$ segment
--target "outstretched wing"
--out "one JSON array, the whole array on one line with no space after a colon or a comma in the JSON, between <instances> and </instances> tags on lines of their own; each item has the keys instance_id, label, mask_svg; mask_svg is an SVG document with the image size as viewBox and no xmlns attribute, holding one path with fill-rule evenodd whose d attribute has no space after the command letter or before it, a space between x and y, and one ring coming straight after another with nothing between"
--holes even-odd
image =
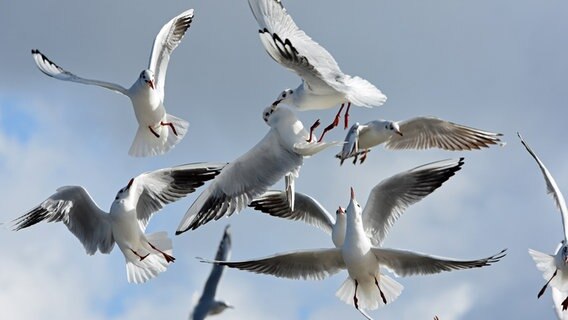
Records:
<instances>
[{"instance_id":1,"label":"outstretched wing","mask_svg":"<svg viewBox=\"0 0 568 320\"><path fill-rule=\"evenodd\" d=\"M524 141L519 133L517 133L523 145L529 153L536 161L542 173L546 183L547 189L547 193L552 195L555 201L556 205L559 209L561 211L562 221L565 239L566 241L568 238L568 234L566 224L568 221L568 211L565 200L556 182L548 170L542 162L532 150Z\"/></svg>"},{"instance_id":2,"label":"outstretched wing","mask_svg":"<svg viewBox=\"0 0 568 320\"><path fill-rule=\"evenodd\" d=\"M57 189L57 192L27 213L14 220L14 229L15 231L32 226L42 221L53 222L63 222L68 228L81 242L86 250L87 254L92 255L98 250L102 253L108 253L112 250L114 243L109 216L97 206L85 189L79 186L68 186Z\"/></svg>"},{"instance_id":3,"label":"outstretched wing","mask_svg":"<svg viewBox=\"0 0 568 320\"><path fill-rule=\"evenodd\" d=\"M220 265L214 265L209 276L207 280L201 297L199 303L202 303L206 301L213 302L215 297L217 287L222 275L223 271L225 267ZM227 225L217 251L215 258L216 261L225 261L230 258L231 246L231 235L229 229L229 225Z\"/></svg>"},{"instance_id":4,"label":"outstretched wing","mask_svg":"<svg viewBox=\"0 0 568 320\"><path fill-rule=\"evenodd\" d=\"M425 275L439 273L443 271L451 271L464 269L477 268L487 266L497 262L506 255L506 249L496 254L486 258L475 260L465 260L463 261L423 254L409 251L392 249L378 248L372 248L373 253L377 258L380 264L386 267L399 276Z\"/></svg>"},{"instance_id":5,"label":"outstretched wing","mask_svg":"<svg viewBox=\"0 0 568 320\"><path fill-rule=\"evenodd\" d=\"M49 76L60 80L69 81L85 84L91 85L95 85L106 88L111 90L128 96L128 91L123 87L117 84L112 83L103 81L88 79L77 76L70 72L65 70L50 60L43 54L37 49L32 49L31 53L38 68L45 74Z\"/></svg>"},{"instance_id":6,"label":"outstretched wing","mask_svg":"<svg viewBox=\"0 0 568 320\"><path fill-rule=\"evenodd\" d=\"M190 9L185 11L172 19L161 28L154 41L148 68L154 72L157 87L163 102L164 96L164 90L166 73L170 55L179 44L192 22L194 10Z\"/></svg>"},{"instance_id":7,"label":"outstretched wing","mask_svg":"<svg viewBox=\"0 0 568 320\"><path fill-rule=\"evenodd\" d=\"M138 189L139 197L136 210L142 228L144 230L153 213L158 211L167 204L178 200L193 192L207 181L212 179L221 172L221 169L227 164L221 163L193 163L169 168L165 168L150 172L144 173L134 178L133 186Z\"/></svg>"},{"instance_id":8,"label":"outstretched wing","mask_svg":"<svg viewBox=\"0 0 568 320\"><path fill-rule=\"evenodd\" d=\"M503 134L476 129L436 118L432 117L417 117L397 123L403 135L394 135L386 142L385 147L388 149L420 149L437 148L454 151L461 150L469 150L485 148L495 144L504 145L499 138Z\"/></svg>"},{"instance_id":9,"label":"outstretched wing","mask_svg":"<svg viewBox=\"0 0 568 320\"><path fill-rule=\"evenodd\" d=\"M212 261L202 260L202 262L207 262L239 269L261 274L266 274L284 278L295 279L307 279L320 280L336 273L345 268L345 264L341 254L341 249L334 248L332 249L326 249L299 251L275 255L265 258L238 262L218 261Z\"/></svg>"},{"instance_id":10,"label":"outstretched wing","mask_svg":"<svg viewBox=\"0 0 568 320\"><path fill-rule=\"evenodd\" d=\"M382 181L374 187L369 195L363 214L363 224L367 233L373 244L377 246L381 244L389 230L407 207L421 200L438 188L458 171L459 171L464 163L462 158L455 160L445 160L431 163L400 173Z\"/></svg>"}]
</instances>

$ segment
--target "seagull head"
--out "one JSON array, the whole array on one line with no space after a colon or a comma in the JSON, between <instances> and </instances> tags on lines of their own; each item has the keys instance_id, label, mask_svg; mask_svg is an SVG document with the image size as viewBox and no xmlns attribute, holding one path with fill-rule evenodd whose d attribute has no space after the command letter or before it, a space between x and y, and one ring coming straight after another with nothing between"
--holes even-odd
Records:
<instances>
[{"instance_id":1,"label":"seagull head","mask_svg":"<svg viewBox=\"0 0 568 320\"><path fill-rule=\"evenodd\" d=\"M399 136L403 136L403 134L400 129L400 127L398 123L393 121L387 121L385 128L395 134L398 134Z\"/></svg>"},{"instance_id":2,"label":"seagull head","mask_svg":"<svg viewBox=\"0 0 568 320\"><path fill-rule=\"evenodd\" d=\"M141 72L139 77L140 81L141 81L146 84L152 89L153 89L157 88L155 86L154 74L151 70L147 69Z\"/></svg>"},{"instance_id":3,"label":"seagull head","mask_svg":"<svg viewBox=\"0 0 568 320\"><path fill-rule=\"evenodd\" d=\"M117 201L119 202L124 200L128 198L130 195L131 186L133 185L134 179L135 178L132 178L125 187L119 190L115 198L115 202Z\"/></svg>"},{"instance_id":4,"label":"seagull head","mask_svg":"<svg viewBox=\"0 0 568 320\"><path fill-rule=\"evenodd\" d=\"M560 251L561 253L561 257L564 264L568 264L568 247L565 241L563 240L561 243L562 247Z\"/></svg>"},{"instance_id":5,"label":"seagull head","mask_svg":"<svg viewBox=\"0 0 568 320\"><path fill-rule=\"evenodd\" d=\"M294 92L292 89L286 89L279 94L278 98L274 101L272 105L275 106L283 102L289 104L288 102L292 99Z\"/></svg>"},{"instance_id":6,"label":"seagull head","mask_svg":"<svg viewBox=\"0 0 568 320\"><path fill-rule=\"evenodd\" d=\"M345 209L343 207L339 206L338 210L336 210L336 215L337 217L344 216L345 214Z\"/></svg>"},{"instance_id":7,"label":"seagull head","mask_svg":"<svg viewBox=\"0 0 568 320\"><path fill-rule=\"evenodd\" d=\"M354 216L354 218L357 219L361 217L362 209L361 207L355 198L355 194L353 189L351 186L350 192L351 190L351 195L349 204L347 208L346 207L346 212L347 216L355 215Z\"/></svg>"}]
</instances>

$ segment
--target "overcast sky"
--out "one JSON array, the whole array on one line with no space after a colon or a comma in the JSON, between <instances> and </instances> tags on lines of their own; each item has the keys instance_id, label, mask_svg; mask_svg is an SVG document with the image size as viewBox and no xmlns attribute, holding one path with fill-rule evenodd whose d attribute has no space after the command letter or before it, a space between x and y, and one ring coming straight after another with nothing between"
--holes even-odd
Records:
<instances>
[{"instance_id":1,"label":"overcast sky","mask_svg":"<svg viewBox=\"0 0 568 320\"><path fill-rule=\"evenodd\" d=\"M530 248L551 253L562 238L561 220L536 165L517 140L515 132L519 130L554 175L561 189L568 190L568 169L566 141L568 46L566 41L568 4L564 1L491 0L459 1L428 0L376 1L283 0L298 25L332 53L345 73L366 78L389 96L386 105L374 109L352 108L350 120L364 122L379 118L399 120L420 115L430 115L479 128L503 133L508 145L475 152L413 151L388 151L377 147L362 166L339 165L331 149L306 160L295 188L316 198L331 211L349 201L349 187L353 186L359 202L365 203L369 190L381 180L399 172L436 160L465 156L465 167L433 194L407 210L392 229L384 245L462 259L482 258L508 247L508 255L500 262L487 268L397 279L406 289L393 304L369 313L379 319L484 319L544 319L553 317L550 291L538 301L535 295L545 282L526 250ZM0 220L7 222L31 209L64 185L84 185L101 208L108 210L116 192L134 176L149 170L197 161L231 161L252 147L268 130L260 113L286 87L296 88L300 79L269 59L258 38L257 25L245 0L189 1L54 1L20 0L0 3L1 72L0 77ZM271 218L247 210L174 238L173 234L182 216L200 191L164 209L149 223L148 232L165 230L173 237L176 262L163 274L143 285L127 284L123 255L117 248L109 255L87 256L80 242L61 224L40 224L19 232L0 230L0 316L7 319L186 319L202 288L211 266L199 263L195 256L213 258L225 224L232 224L233 260L250 259L291 250L332 247L330 236L308 225ZM126 155L137 127L129 99L105 89L49 79L37 69L29 51L36 47L61 66L81 76L116 82L128 88L146 66L153 39L164 23L187 8L195 8L194 23L171 58L167 75L165 104L169 113L190 121L189 133L174 150L159 158L133 158ZM358 312L335 297L335 292L347 276L345 271L322 281L296 281L227 269L217 295L236 306L215 319L358 319ZM326 125L337 109L299 113L306 127L319 117ZM340 140L346 132L336 128L326 138Z\"/></svg>"}]
</instances>

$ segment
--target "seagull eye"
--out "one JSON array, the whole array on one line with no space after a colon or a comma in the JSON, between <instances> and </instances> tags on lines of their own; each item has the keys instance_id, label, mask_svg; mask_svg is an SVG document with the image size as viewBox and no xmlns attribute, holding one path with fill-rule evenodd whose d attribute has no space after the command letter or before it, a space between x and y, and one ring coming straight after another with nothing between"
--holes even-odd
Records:
<instances>
[{"instance_id":1,"label":"seagull eye","mask_svg":"<svg viewBox=\"0 0 568 320\"><path fill-rule=\"evenodd\" d=\"M270 112L266 112L265 115L265 117L268 117L270 114Z\"/></svg>"},{"instance_id":2,"label":"seagull eye","mask_svg":"<svg viewBox=\"0 0 568 320\"><path fill-rule=\"evenodd\" d=\"M286 93L283 93L282 97L283 96L284 99L286 97Z\"/></svg>"}]
</instances>

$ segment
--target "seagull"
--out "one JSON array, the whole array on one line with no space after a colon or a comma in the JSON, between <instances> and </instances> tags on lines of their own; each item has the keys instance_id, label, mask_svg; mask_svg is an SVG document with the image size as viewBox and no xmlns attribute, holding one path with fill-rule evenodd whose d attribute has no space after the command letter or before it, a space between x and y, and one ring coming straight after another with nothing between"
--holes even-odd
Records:
<instances>
[{"instance_id":1,"label":"seagull","mask_svg":"<svg viewBox=\"0 0 568 320\"><path fill-rule=\"evenodd\" d=\"M504 145L499 138L503 134L476 129L433 117L417 117L402 121L376 120L363 124L356 123L351 127L346 136L342 151L335 156L340 159L340 164L349 157L354 157L353 165L361 154L360 164L364 162L370 149L377 145L385 143L385 147L392 150L405 149L423 149L436 148L453 151L460 151L485 148L495 144Z\"/></svg>"},{"instance_id":2,"label":"seagull","mask_svg":"<svg viewBox=\"0 0 568 320\"><path fill-rule=\"evenodd\" d=\"M297 26L284 7L280 0L249 0L249 5L253 14L259 25L259 36L265 49L272 59L302 78L301 84L295 89L286 89L278 97L274 104L285 103L296 107L301 110L320 109L330 108L342 104L332 124L325 128L320 138L320 142L326 132L337 126L343 108L347 105L344 120L346 129L348 125L349 110L351 103L359 106L370 107L380 106L386 102L387 98L380 90L366 80L356 76L352 77L343 73L335 60L327 50L313 40ZM319 125L319 120L314 125Z\"/></svg>"},{"instance_id":3,"label":"seagull","mask_svg":"<svg viewBox=\"0 0 568 320\"><path fill-rule=\"evenodd\" d=\"M365 233L373 245L377 246L381 245L389 230L399 217L403 214L407 207L421 200L433 192L458 171L460 170L464 163L462 159L454 160L443 160L423 165L395 175L382 181L374 187L368 197L367 203L362 214ZM273 216L293 220L299 220L319 228L327 233L331 233L334 245L338 248L342 246L345 238L346 223L345 208L339 207L336 211L334 220L329 212L315 199L305 194L296 192L296 206L294 210L290 209L285 192L279 191L268 191L260 197L251 202L249 206L255 209Z\"/></svg>"},{"instance_id":4,"label":"seagull","mask_svg":"<svg viewBox=\"0 0 568 320\"><path fill-rule=\"evenodd\" d=\"M194 9L190 9L175 17L165 24L155 38L149 63L148 69L143 70L132 86L128 89L114 83L83 78L63 69L49 59L37 49L32 49L32 55L39 69L48 76L61 80L99 86L127 96L131 100L139 127L129 152L131 156L140 157L160 155L165 153L175 146L185 135L189 126L188 122L167 113L163 104L164 98L164 90L167 67L172 52L178 46L191 23L193 18Z\"/></svg>"},{"instance_id":5,"label":"seagull","mask_svg":"<svg viewBox=\"0 0 568 320\"><path fill-rule=\"evenodd\" d=\"M221 278L225 266L214 265L208 278L202 295L194 309L190 317L190 320L202 320L209 316L215 315L219 314L228 308L232 308L234 307L223 301L214 300L218 284ZM229 230L229 225L227 225L217 251L215 258L215 260L225 261L230 257L231 245L231 236Z\"/></svg>"},{"instance_id":6,"label":"seagull","mask_svg":"<svg viewBox=\"0 0 568 320\"><path fill-rule=\"evenodd\" d=\"M547 193L552 195L557 206L561 213L563 229L563 239L558 246L554 255L546 254L529 248L529 253L535 262L538 269L543 272L543 277L547 282L538 293L537 298L541 297L549 284L553 287L564 292L568 291L568 234L566 226L566 222L568 218L568 211L565 200L556 182L548 170L542 162L523 139L518 132L517 134L522 144L537 163L544 177L547 188ZM561 304L563 310L568 310L568 297L566 297Z\"/></svg>"},{"instance_id":7,"label":"seagull","mask_svg":"<svg viewBox=\"0 0 568 320\"><path fill-rule=\"evenodd\" d=\"M351 198L346 210L346 227L345 240L342 246L338 248L295 251L254 260L236 262L224 261L202 261L253 272L291 279L308 279L321 280L342 270L347 270L349 275L337 292L338 298L348 304L353 304L367 319L371 319L364 311L364 309L372 310L395 300L401 292L403 287L396 281L380 272L380 266L385 267L399 276L423 275L463 269L477 268L490 265L498 261L505 256L505 250L486 258L476 260L462 261L403 250L374 247L365 232L363 225L362 208L356 201L354 191L351 187Z\"/></svg>"},{"instance_id":8,"label":"seagull","mask_svg":"<svg viewBox=\"0 0 568 320\"><path fill-rule=\"evenodd\" d=\"M188 210L177 228L176 236L190 229L194 230L212 220L217 220L224 216L228 216L240 211L247 206L250 201L264 193L271 186L280 180L283 176L288 176L287 180L290 185L286 187L293 190L293 182L289 182L297 177L304 158L315 154L331 146L337 146L337 142L324 142L306 141L308 134L302 123L296 116L292 110L282 105L273 105L263 109L263 118L270 128L269 132L250 150L226 166L218 177L201 193ZM288 194L294 194L292 190ZM293 203L292 198L289 203Z\"/></svg>"},{"instance_id":9,"label":"seagull","mask_svg":"<svg viewBox=\"0 0 568 320\"><path fill-rule=\"evenodd\" d=\"M110 253L116 242L125 257L128 283L142 283L165 271L169 263L175 260L172 255L172 243L166 232L144 233L151 216L165 205L175 201L193 192L207 181L214 178L221 170L225 164L203 163L194 163L144 173L130 180L126 186L119 190L108 213L101 210L82 186L66 186L58 188L56 192L40 204L14 221L14 232L29 227L42 221L51 222L63 222L83 245L88 255L93 255L98 251L104 254Z\"/></svg>"}]
</instances>

